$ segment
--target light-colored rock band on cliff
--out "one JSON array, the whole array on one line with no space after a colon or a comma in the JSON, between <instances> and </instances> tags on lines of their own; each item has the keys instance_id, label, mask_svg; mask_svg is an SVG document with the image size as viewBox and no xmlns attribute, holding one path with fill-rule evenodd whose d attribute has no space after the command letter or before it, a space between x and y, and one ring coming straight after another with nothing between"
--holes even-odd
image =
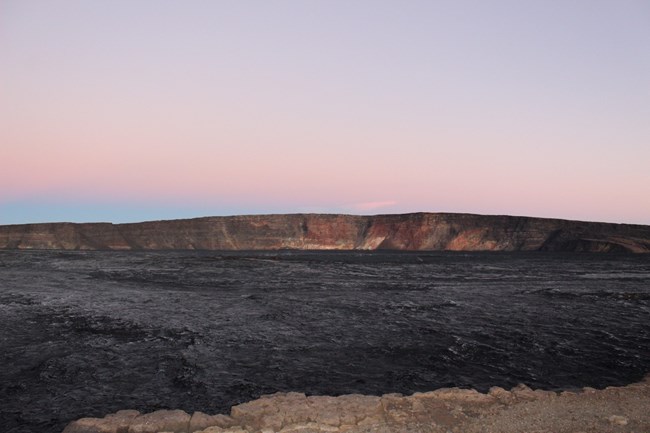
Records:
<instances>
[{"instance_id":1,"label":"light-colored rock band on cliff","mask_svg":"<svg viewBox=\"0 0 650 433\"><path fill-rule=\"evenodd\" d=\"M11 225L0 226L0 249L125 250L179 250L190 249L213 250L266 250L289 249L314 250L373 250L377 249L447 251L531 251L650 252L650 226L573 221L524 217L434 213L415 213L413 214L365 216L325 214L258 215L202 218L123 224L99 223L54 223Z\"/></svg>"},{"instance_id":2,"label":"light-colored rock band on cliff","mask_svg":"<svg viewBox=\"0 0 650 433\"><path fill-rule=\"evenodd\" d=\"M588 388L575 392L535 391L521 384L510 391L495 387L485 394L472 390L454 388L403 396L395 393L382 396L346 395L338 397L309 396L299 393L279 393L233 407L229 415L208 415L198 411L191 415L181 410L165 410L144 414L131 410L126 410L100 418L85 418L72 422L65 428L64 433L159 433L163 432L184 433L321 433L325 432L338 433L503 433L526 432L533 433L606 432L650 432L650 375L644 381L623 387L609 387L603 390Z\"/></svg>"}]
</instances>

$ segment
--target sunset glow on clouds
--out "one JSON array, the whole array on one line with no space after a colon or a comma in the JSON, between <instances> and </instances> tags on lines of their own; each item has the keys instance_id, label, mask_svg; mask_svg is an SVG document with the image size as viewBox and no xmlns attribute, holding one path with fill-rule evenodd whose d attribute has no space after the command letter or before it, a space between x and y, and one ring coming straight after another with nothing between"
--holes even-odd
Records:
<instances>
[{"instance_id":1,"label":"sunset glow on clouds","mask_svg":"<svg viewBox=\"0 0 650 433\"><path fill-rule=\"evenodd\" d=\"M440 1L275 2L39 1L6 0L0 8L0 224L45 221L126 221L244 213L317 212L386 213L433 211L523 215L650 224L650 31L648 2Z\"/></svg>"}]
</instances>

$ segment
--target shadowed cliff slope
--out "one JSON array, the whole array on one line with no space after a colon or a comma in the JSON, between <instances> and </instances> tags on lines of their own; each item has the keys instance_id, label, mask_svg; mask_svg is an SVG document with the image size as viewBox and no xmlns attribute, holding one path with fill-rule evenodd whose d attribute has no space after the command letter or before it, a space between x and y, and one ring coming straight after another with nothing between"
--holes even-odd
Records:
<instances>
[{"instance_id":1,"label":"shadowed cliff slope","mask_svg":"<svg viewBox=\"0 0 650 433\"><path fill-rule=\"evenodd\" d=\"M197 249L216 250L328 249L350 250L392 249L397 250L504 251L577 251L650 253L650 226L573 221L525 217L435 213L415 213L413 214L362 216L330 214L300 214L215 217L122 224L100 223L49 223L0 226L0 249L131 250Z\"/></svg>"}]
</instances>

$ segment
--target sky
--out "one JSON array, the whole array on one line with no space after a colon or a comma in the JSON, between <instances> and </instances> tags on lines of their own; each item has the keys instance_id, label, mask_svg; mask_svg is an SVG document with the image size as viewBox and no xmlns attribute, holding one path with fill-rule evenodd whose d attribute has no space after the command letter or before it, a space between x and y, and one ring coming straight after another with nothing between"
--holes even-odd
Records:
<instances>
[{"instance_id":1,"label":"sky","mask_svg":"<svg viewBox=\"0 0 650 433\"><path fill-rule=\"evenodd\" d=\"M521 215L599 221L650 224L650 3L646 0L487 1L287 0L178 1L158 0L0 0L0 224L58 221L102 221L123 222L218 215L304 212L370 214L417 212L458 212Z\"/></svg>"}]
</instances>

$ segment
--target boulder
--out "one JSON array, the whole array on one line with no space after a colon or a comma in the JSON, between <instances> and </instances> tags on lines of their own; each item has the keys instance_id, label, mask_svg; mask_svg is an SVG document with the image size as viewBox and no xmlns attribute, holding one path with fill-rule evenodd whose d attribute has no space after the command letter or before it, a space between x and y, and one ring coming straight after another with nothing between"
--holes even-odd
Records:
<instances>
[{"instance_id":1,"label":"boulder","mask_svg":"<svg viewBox=\"0 0 650 433\"><path fill-rule=\"evenodd\" d=\"M82 418L68 424L62 433L128 433L130 424L136 417L140 415L140 412L135 410L121 410L114 414L107 415L103 418Z\"/></svg>"},{"instance_id":2,"label":"boulder","mask_svg":"<svg viewBox=\"0 0 650 433\"><path fill-rule=\"evenodd\" d=\"M132 421L129 427L128 433L155 433L165 431L176 433L188 433L190 419L190 415L181 410L159 410L154 412L138 416Z\"/></svg>"},{"instance_id":3,"label":"boulder","mask_svg":"<svg viewBox=\"0 0 650 433\"><path fill-rule=\"evenodd\" d=\"M188 432L191 433L206 429L206 428L216 426L224 429L235 425L235 421L229 416L221 414L215 415L209 415L199 411L193 413L189 422Z\"/></svg>"}]
</instances>

